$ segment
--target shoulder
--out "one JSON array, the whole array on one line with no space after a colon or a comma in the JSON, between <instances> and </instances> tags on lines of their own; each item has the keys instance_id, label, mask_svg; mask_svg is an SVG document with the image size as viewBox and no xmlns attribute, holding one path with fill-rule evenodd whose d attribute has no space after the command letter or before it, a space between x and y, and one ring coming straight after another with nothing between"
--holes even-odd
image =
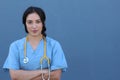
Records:
<instances>
[{"instance_id":1,"label":"shoulder","mask_svg":"<svg viewBox=\"0 0 120 80\"><path fill-rule=\"evenodd\" d=\"M22 38L14 41L10 44L10 47L19 47L19 48L23 47L25 41L25 37Z\"/></svg>"},{"instance_id":2,"label":"shoulder","mask_svg":"<svg viewBox=\"0 0 120 80\"><path fill-rule=\"evenodd\" d=\"M47 36L46 39L48 44L53 46L56 45L60 44L58 41L52 38Z\"/></svg>"}]
</instances>

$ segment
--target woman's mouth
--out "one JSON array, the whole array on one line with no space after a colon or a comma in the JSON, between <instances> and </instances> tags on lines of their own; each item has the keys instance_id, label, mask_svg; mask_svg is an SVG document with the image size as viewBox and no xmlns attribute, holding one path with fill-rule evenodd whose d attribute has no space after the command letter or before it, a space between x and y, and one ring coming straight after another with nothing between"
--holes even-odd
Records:
<instances>
[{"instance_id":1,"label":"woman's mouth","mask_svg":"<svg viewBox=\"0 0 120 80\"><path fill-rule=\"evenodd\" d=\"M33 33L35 33L39 30L33 30Z\"/></svg>"}]
</instances>

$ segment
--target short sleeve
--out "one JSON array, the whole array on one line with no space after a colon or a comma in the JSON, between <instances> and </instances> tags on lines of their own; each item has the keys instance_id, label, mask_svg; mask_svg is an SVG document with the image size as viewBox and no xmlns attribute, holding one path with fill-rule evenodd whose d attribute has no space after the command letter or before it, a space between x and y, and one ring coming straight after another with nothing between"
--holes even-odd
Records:
<instances>
[{"instance_id":1,"label":"short sleeve","mask_svg":"<svg viewBox=\"0 0 120 80\"><path fill-rule=\"evenodd\" d=\"M66 71L67 65L66 59L64 53L60 44L58 43L60 42L56 42L53 48L53 52L51 64L51 70L62 69L62 71Z\"/></svg>"},{"instance_id":2,"label":"short sleeve","mask_svg":"<svg viewBox=\"0 0 120 80\"><path fill-rule=\"evenodd\" d=\"M3 69L6 70L11 69L18 70L19 68L19 61L18 52L17 45L14 43L13 42L10 46L9 51L9 53L5 62L3 66Z\"/></svg>"}]
</instances>

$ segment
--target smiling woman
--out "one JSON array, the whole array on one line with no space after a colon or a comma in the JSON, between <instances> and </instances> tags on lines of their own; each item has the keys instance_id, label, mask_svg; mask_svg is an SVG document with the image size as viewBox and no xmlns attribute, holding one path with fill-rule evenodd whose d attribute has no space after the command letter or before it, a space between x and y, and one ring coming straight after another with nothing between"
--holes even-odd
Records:
<instances>
[{"instance_id":1,"label":"smiling woman","mask_svg":"<svg viewBox=\"0 0 120 80\"><path fill-rule=\"evenodd\" d=\"M59 42L47 36L45 32L46 30L45 23L45 19L46 19L44 11L40 8L36 7L30 7L24 12L23 17L23 23L25 27L25 30L27 34L24 38L17 40L10 45L9 54L4 64L3 68L9 70L10 74L12 80L49 80L60 80L61 74L62 72L66 71L67 65L67 64L64 53L61 46Z\"/></svg>"},{"instance_id":2,"label":"smiling woman","mask_svg":"<svg viewBox=\"0 0 120 80\"><path fill-rule=\"evenodd\" d=\"M29 35L36 36L41 35L41 33L40 33L42 30L42 26L43 26L40 18L38 14L36 13L32 13L28 15L26 22L26 26L29 33Z\"/></svg>"}]
</instances>

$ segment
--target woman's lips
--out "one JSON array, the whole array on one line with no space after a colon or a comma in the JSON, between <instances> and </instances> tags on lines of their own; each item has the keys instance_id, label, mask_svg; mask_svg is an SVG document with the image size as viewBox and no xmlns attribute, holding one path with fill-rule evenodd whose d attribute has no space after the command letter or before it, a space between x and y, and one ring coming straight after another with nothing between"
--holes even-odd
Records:
<instances>
[{"instance_id":1,"label":"woman's lips","mask_svg":"<svg viewBox=\"0 0 120 80\"><path fill-rule=\"evenodd\" d=\"M33 30L32 29L33 33L35 33L39 30Z\"/></svg>"}]
</instances>

